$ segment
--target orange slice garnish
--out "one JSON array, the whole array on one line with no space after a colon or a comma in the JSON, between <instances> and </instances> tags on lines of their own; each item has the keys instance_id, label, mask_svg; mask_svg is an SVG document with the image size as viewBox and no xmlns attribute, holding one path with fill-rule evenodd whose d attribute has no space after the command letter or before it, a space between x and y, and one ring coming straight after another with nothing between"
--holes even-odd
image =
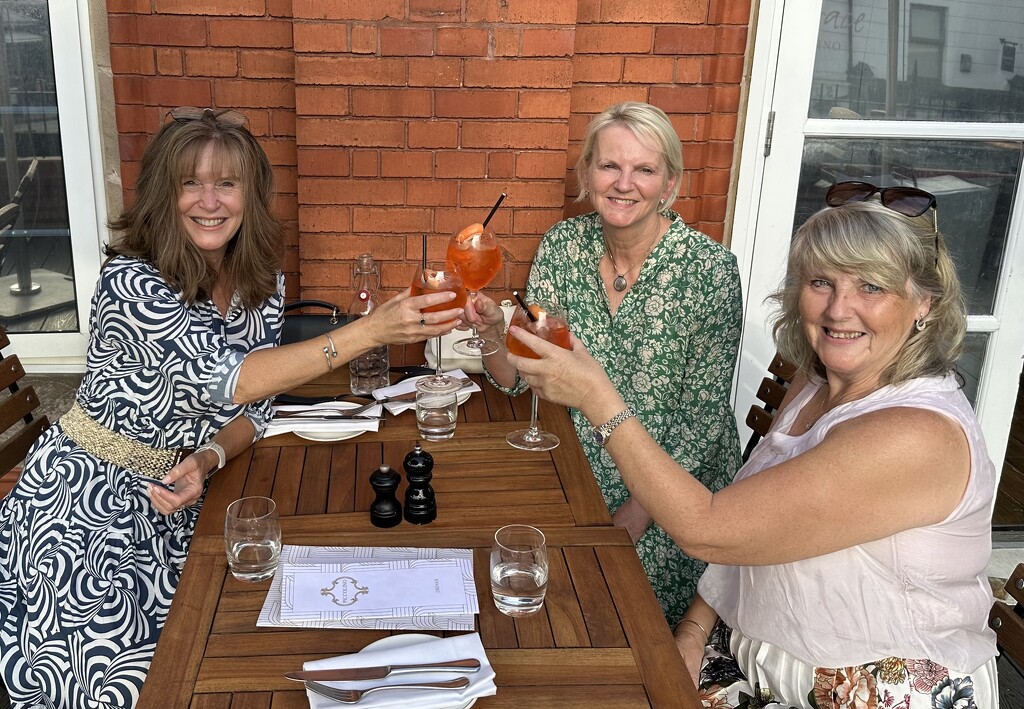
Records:
<instances>
[{"instance_id":1,"label":"orange slice garnish","mask_svg":"<svg viewBox=\"0 0 1024 709\"><path fill-rule=\"evenodd\" d=\"M484 229L483 225L479 223L473 223L461 230L456 237L456 241L461 244L465 243L477 236L483 233Z\"/></svg>"}]
</instances>

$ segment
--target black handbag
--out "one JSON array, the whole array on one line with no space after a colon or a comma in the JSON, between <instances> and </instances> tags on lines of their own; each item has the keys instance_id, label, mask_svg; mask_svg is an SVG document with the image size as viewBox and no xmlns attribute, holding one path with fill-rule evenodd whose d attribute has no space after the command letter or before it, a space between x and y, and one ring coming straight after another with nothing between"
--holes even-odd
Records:
<instances>
[{"instance_id":1,"label":"black handbag","mask_svg":"<svg viewBox=\"0 0 1024 709\"><path fill-rule=\"evenodd\" d=\"M326 301L314 300L301 300L286 305L283 309L284 313L307 308L318 308L330 311L329 313L303 313L295 312L284 317L281 338L281 344L290 344L320 336L337 328L344 324L340 309L335 305Z\"/></svg>"}]
</instances>

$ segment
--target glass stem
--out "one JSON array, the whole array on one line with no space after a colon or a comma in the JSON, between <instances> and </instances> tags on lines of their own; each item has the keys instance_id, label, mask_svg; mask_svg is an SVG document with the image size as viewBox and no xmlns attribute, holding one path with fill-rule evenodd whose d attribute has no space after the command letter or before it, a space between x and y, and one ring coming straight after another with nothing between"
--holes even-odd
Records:
<instances>
[{"instance_id":1,"label":"glass stem","mask_svg":"<svg viewBox=\"0 0 1024 709\"><path fill-rule=\"evenodd\" d=\"M538 398L536 393L532 392L531 409L531 420L529 430L526 436L527 440L536 440L538 432L537 412L538 408Z\"/></svg>"},{"instance_id":2,"label":"glass stem","mask_svg":"<svg viewBox=\"0 0 1024 709\"><path fill-rule=\"evenodd\" d=\"M439 378L442 376L441 353L441 340L442 338L439 334L436 338L436 355L435 376Z\"/></svg>"}]
</instances>

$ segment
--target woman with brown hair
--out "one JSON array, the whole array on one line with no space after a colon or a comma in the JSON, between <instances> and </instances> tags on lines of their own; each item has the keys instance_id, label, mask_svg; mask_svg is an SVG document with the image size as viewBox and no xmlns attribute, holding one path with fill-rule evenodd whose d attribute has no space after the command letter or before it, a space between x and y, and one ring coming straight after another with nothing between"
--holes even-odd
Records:
<instances>
[{"instance_id":1,"label":"woman with brown hair","mask_svg":"<svg viewBox=\"0 0 1024 709\"><path fill-rule=\"evenodd\" d=\"M33 445L18 485L0 505L0 670L15 707L134 707L189 548L207 477L261 436L270 419L270 397L319 376L374 346L420 341L450 331L463 313L458 308L421 315L421 309L451 299L450 293L411 297L406 291L359 320L312 340L277 347L283 317L282 231L271 210L273 168L238 112L176 108L143 154L135 203L109 225L123 237L111 245L92 301L86 371L72 408Z\"/></svg>"}]
</instances>

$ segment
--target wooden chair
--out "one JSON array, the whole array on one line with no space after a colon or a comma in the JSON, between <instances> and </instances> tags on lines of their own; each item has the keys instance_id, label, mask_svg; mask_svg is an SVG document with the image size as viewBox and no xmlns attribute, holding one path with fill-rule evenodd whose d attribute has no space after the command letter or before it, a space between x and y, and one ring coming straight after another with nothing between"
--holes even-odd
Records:
<instances>
[{"instance_id":1,"label":"wooden chair","mask_svg":"<svg viewBox=\"0 0 1024 709\"><path fill-rule=\"evenodd\" d=\"M795 374L795 367L776 353L768 367L771 378L765 377L762 381L757 391L757 398L762 402L764 406L752 405L745 422L753 432L743 452L742 458L744 462L748 459L751 452L761 438L766 435L772 424L774 416L785 396L787 389Z\"/></svg>"},{"instance_id":2,"label":"wooden chair","mask_svg":"<svg viewBox=\"0 0 1024 709\"><path fill-rule=\"evenodd\" d=\"M1024 675L1024 562L1017 566L1005 585L1006 592L1015 599L1016 605L1012 607L1006 603L997 600L990 611L989 624L996 632L998 646L1003 659L1008 660L1011 668Z\"/></svg>"},{"instance_id":3,"label":"wooden chair","mask_svg":"<svg viewBox=\"0 0 1024 709\"><path fill-rule=\"evenodd\" d=\"M19 387L18 382L26 374L16 354L9 354L0 360L0 393L5 388L9 394L0 399L0 433L9 434L0 447L0 497L5 496L17 481L21 464L32 444L49 425L46 415L34 417L32 412L39 406L39 401L33 386ZM11 344L5 330L0 326L0 351Z\"/></svg>"}]
</instances>

